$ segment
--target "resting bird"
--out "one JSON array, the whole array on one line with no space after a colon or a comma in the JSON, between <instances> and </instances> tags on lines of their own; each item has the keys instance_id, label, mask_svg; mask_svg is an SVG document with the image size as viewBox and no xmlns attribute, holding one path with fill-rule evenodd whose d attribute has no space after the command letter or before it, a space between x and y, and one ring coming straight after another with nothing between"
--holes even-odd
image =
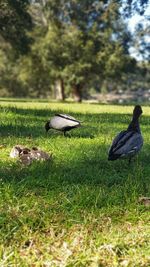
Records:
<instances>
[{"instance_id":1,"label":"resting bird","mask_svg":"<svg viewBox=\"0 0 150 267\"><path fill-rule=\"evenodd\" d=\"M133 157L139 152L142 147L143 143L143 138L141 134L139 122L139 118L142 113L142 109L140 105L136 105L133 111L133 116L132 120L129 125L127 129L128 130L121 131L114 139L108 153L108 160L116 160L122 158L129 158L129 162L130 162L132 157Z\"/></svg>"},{"instance_id":2,"label":"resting bird","mask_svg":"<svg viewBox=\"0 0 150 267\"><path fill-rule=\"evenodd\" d=\"M45 128L47 132L50 129L55 129L63 132L64 134L64 136L66 136L66 132L78 127L82 125L81 124L80 121L76 120L74 117L64 114L55 114L55 116L49 121L47 121L46 125L45 123Z\"/></svg>"}]
</instances>

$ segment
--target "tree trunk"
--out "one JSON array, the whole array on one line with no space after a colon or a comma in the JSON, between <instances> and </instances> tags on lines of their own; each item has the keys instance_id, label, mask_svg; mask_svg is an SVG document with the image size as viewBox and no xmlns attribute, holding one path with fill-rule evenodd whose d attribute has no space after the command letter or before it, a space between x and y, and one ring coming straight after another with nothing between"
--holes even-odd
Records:
<instances>
[{"instance_id":1,"label":"tree trunk","mask_svg":"<svg viewBox=\"0 0 150 267\"><path fill-rule=\"evenodd\" d=\"M74 86L73 84L73 97L76 102L82 102L82 97L81 86L79 84L75 84Z\"/></svg>"},{"instance_id":2,"label":"tree trunk","mask_svg":"<svg viewBox=\"0 0 150 267\"><path fill-rule=\"evenodd\" d=\"M65 99L65 94L64 90L65 92L64 83L63 79L59 79L55 82L54 89L54 94L56 99L59 100L64 101Z\"/></svg>"}]
</instances>

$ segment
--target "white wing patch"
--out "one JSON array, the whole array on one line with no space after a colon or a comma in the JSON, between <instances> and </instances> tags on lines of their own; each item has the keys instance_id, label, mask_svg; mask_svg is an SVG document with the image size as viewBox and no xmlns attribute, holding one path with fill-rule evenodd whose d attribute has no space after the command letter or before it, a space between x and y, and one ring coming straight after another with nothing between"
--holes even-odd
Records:
<instances>
[{"instance_id":1,"label":"white wing patch","mask_svg":"<svg viewBox=\"0 0 150 267\"><path fill-rule=\"evenodd\" d=\"M67 127L71 127L78 126L80 124L78 120L77 122L73 117L69 116L69 120L68 117L68 115L64 116L62 113L63 117L59 116L57 116L57 115L53 117L50 121L50 124L52 128L59 130L61 130ZM73 120L71 119L73 118Z\"/></svg>"},{"instance_id":2,"label":"white wing patch","mask_svg":"<svg viewBox=\"0 0 150 267\"><path fill-rule=\"evenodd\" d=\"M73 120L78 122L80 121L74 118L74 117L67 114L55 114L55 116L61 117L66 119Z\"/></svg>"}]
</instances>

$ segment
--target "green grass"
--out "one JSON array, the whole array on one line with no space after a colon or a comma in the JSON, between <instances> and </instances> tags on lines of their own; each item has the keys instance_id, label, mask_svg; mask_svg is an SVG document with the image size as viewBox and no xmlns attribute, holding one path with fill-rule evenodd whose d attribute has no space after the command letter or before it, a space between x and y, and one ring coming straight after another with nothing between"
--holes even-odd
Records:
<instances>
[{"instance_id":1,"label":"green grass","mask_svg":"<svg viewBox=\"0 0 150 267\"><path fill-rule=\"evenodd\" d=\"M1 101L0 118L0 143L5 145L0 151L0 233L1 237L0 248L0 267L10 266L63 267L86 266L90 267L141 266L146 267L150 266L150 209L138 203L138 197L143 196L150 196L150 107L143 107L143 115L141 119L141 128L144 139L144 145L140 154L129 167L128 161L121 161L111 162L107 161L107 152L114 135L119 131L126 128L131 118L133 106L115 106L87 104L45 103L17 101ZM14 160L9 158L10 149L16 144L23 144L30 147L37 146L46 151L51 151L54 159L50 162L33 163L30 167L24 167ZM46 135L44 125L47 119L57 112L69 113L83 122L84 127L71 131L71 138L64 138L61 132L51 131Z\"/></svg>"}]
</instances>

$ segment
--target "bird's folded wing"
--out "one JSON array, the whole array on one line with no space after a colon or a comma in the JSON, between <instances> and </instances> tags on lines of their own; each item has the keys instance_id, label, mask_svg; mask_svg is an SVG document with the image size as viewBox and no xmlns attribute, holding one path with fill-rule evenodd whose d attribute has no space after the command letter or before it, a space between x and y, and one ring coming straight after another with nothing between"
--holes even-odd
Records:
<instances>
[{"instance_id":1,"label":"bird's folded wing","mask_svg":"<svg viewBox=\"0 0 150 267\"><path fill-rule=\"evenodd\" d=\"M128 133L125 139L125 137L124 137L119 141L117 145L113 151L113 153L116 153L122 155L120 154L125 155L135 153L139 151L143 144L143 140L141 135L139 133L131 132L130 131L130 136Z\"/></svg>"},{"instance_id":2,"label":"bird's folded wing","mask_svg":"<svg viewBox=\"0 0 150 267\"><path fill-rule=\"evenodd\" d=\"M75 118L67 114L56 114L54 115L62 118L66 118L64 119L74 121L80 123L80 121L75 119Z\"/></svg>"},{"instance_id":3,"label":"bird's folded wing","mask_svg":"<svg viewBox=\"0 0 150 267\"><path fill-rule=\"evenodd\" d=\"M69 120L63 117L55 116L51 119L51 123L50 121L52 128L60 130L62 130L69 127L71 128L72 127L78 126L79 124L79 122L73 120Z\"/></svg>"},{"instance_id":4,"label":"bird's folded wing","mask_svg":"<svg viewBox=\"0 0 150 267\"><path fill-rule=\"evenodd\" d=\"M109 152L112 152L117 149L118 145L122 144L121 143L125 138L127 131L121 131L114 139L111 146L109 150Z\"/></svg>"}]
</instances>

